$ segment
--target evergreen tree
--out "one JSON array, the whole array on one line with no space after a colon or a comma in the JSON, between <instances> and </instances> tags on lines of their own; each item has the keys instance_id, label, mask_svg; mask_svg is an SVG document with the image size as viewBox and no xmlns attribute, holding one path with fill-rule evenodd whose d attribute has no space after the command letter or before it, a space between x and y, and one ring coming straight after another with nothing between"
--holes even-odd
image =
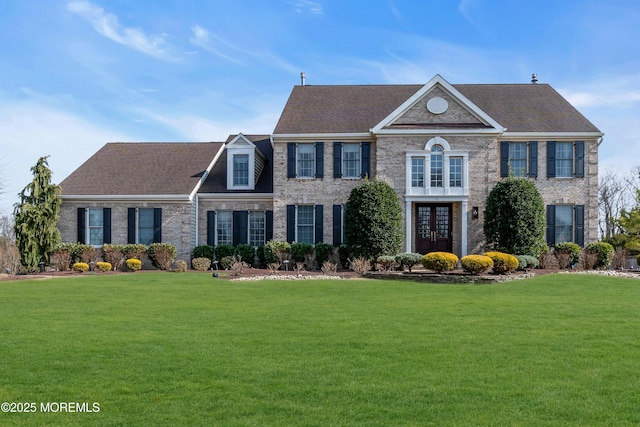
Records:
<instances>
[{"instance_id":1,"label":"evergreen tree","mask_svg":"<svg viewBox=\"0 0 640 427\"><path fill-rule=\"evenodd\" d=\"M366 181L352 190L346 205L345 218L345 232L346 242L353 250L355 256L362 256L373 261L380 255L395 255L400 252L403 240L402 229L402 210L397 196L393 188L384 182L376 181Z\"/></svg>"},{"instance_id":2,"label":"evergreen tree","mask_svg":"<svg viewBox=\"0 0 640 427\"><path fill-rule=\"evenodd\" d=\"M531 255L538 258L546 245L545 236L545 228L546 224L544 203L541 196L534 183L525 178L509 176L509 177L497 183L487 198L484 222L484 231L487 245L493 250L504 252L515 255Z\"/></svg>"},{"instance_id":3,"label":"evergreen tree","mask_svg":"<svg viewBox=\"0 0 640 427\"><path fill-rule=\"evenodd\" d=\"M59 219L61 200L59 186L51 183L52 172L48 167L47 157L41 157L31 169L34 177L32 182L25 187L20 194L21 202L14 204L14 212L16 243L19 250L22 265L29 271L35 271L40 261L49 262L49 254L61 240L60 234L57 225Z\"/></svg>"}]
</instances>

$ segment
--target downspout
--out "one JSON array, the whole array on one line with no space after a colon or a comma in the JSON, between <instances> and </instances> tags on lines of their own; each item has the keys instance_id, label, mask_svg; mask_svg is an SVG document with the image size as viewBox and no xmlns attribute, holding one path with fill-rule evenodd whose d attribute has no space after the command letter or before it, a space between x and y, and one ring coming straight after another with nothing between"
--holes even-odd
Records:
<instances>
[{"instance_id":1,"label":"downspout","mask_svg":"<svg viewBox=\"0 0 640 427\"><path fill-rule=\"evenodd\" d=\"M195 247L199 246L199 197L197 193L195 196Z\"/></svg>"}]
</instances>

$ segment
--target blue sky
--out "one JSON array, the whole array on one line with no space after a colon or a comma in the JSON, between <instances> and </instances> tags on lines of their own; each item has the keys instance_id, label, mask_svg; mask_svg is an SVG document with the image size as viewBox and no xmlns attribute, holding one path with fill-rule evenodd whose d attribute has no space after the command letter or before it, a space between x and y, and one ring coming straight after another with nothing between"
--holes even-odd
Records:
<instances>
[{"instance_id":1,"label":"blue sky","mask_svg":"<svg viewBox=\"0 0 640 427\"><path fill-rule=\"evenodd\" d=\"M331 0L140 1L118 0L46 0L35 3L15 0L2 0L0 19L0 179L5 189L0 196L0 215L10 214L19 192L32 180L30 169L41 156L48 155L54 183L59 183L108 141L222 141L231 133L271 133L293 86L300 83L300 71L306 72L308 84L368 84L425 83L438 73L451 83L527 83L536 72L540 82L551 84L606 134L600 151L601 173L610 168L625 173L640 164L640 4L633 0L565 0L561 1L477 0L381 0L355 1Z\"/></svg>"}]
</instances>

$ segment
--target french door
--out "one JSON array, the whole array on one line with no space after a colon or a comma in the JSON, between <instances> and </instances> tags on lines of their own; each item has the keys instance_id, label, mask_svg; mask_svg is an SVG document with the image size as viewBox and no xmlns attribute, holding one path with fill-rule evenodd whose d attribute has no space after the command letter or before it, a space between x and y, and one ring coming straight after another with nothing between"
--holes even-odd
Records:
<instances>
[{"instance_id":1,"label":"french door","mask_svg":"<svg viewBox=\"0 0 640 427\"><path fill-rule=\"evenodd\" d=\"M435 251L441 251L452 252L452 204L429 204L423 203L415 205L416 247L417 252L423 254Z\"/></svg>"}]
</instances>

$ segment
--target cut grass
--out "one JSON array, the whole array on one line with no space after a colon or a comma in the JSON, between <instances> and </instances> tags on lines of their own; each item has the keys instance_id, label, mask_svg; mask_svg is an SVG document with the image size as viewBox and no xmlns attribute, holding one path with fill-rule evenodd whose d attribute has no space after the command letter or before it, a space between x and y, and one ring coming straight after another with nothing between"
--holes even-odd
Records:
<instances>
[{"instance_id":1,"label":"cut grass","mask_svg":"<svg viewBox=\"0 0 640 427\"><path fill-rule=\"evenodd\" d=\"M99 402L99 413L0 413L1 425L536 425L640 425L640 281L587 275L549 275L501 285L448 285L370 280L229 282L200 273L148 273L125 275L97 275L40 281L0 283L0 402Z\"/></svg>"}]
</instances>

